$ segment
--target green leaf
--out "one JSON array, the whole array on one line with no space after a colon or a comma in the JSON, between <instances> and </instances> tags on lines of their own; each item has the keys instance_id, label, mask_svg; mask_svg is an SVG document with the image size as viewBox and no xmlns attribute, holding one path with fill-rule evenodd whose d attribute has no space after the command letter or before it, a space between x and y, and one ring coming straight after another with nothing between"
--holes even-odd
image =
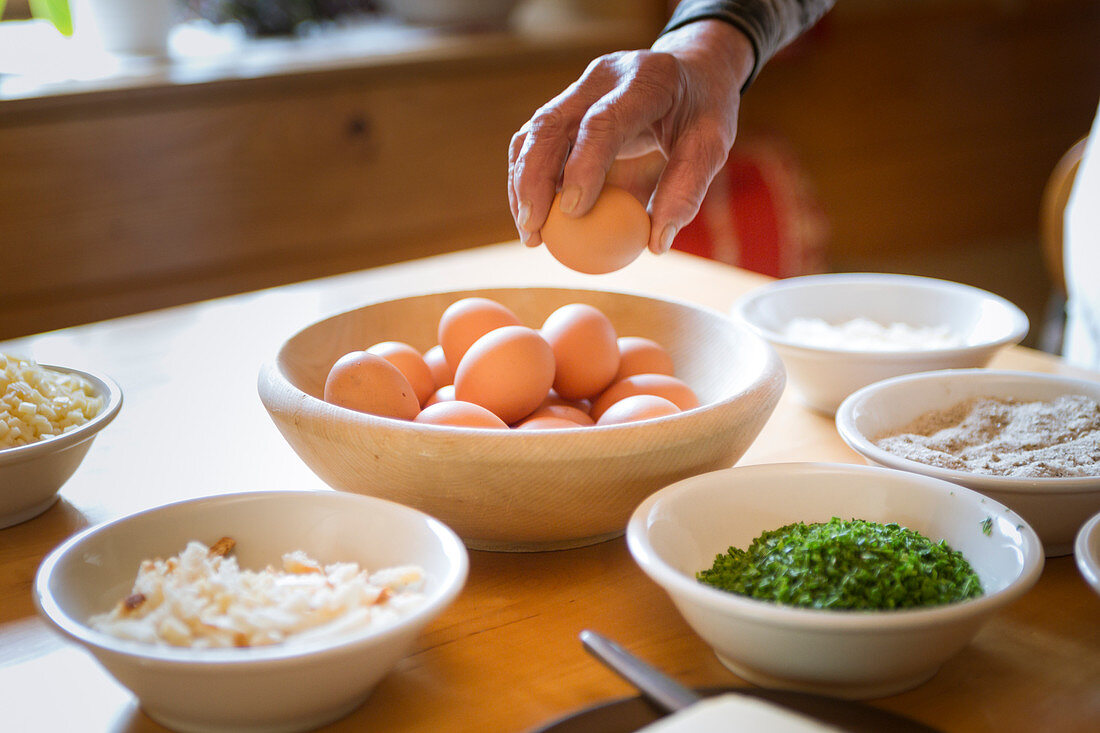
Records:
<instances>
[{"instance_id":1,"label":"green leaf","mask_svg":"<svg viewBox=\"0 0 1100 733\"><path fill-rule=\"evenodd\" d=\"M68 0L28 0L33 17L49 20L62 35L71 36L73 32L73 28L70 9Z\"/></svg>"}]
</instances>

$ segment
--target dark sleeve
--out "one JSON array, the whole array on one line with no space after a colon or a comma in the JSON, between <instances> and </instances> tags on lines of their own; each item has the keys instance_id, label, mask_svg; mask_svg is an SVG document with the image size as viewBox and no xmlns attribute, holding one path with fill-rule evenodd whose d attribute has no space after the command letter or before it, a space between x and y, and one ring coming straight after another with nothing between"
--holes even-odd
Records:
<instances>
[{"instance_id":1,"label":"dark sleeve","mask_svg":"<svg viewBox=\"0 0 1100 733\"><path fill-rule=\"evenodd\" d=\"M777 51L814 24L832 7L834 0L682 0L676 8L668 23L662 31L662 35L696 21L707 19L717 19L734 25L746 35L755 50L755 59L752 71L741 92L745 91L765 64Z\"/></svg>"}]
</instances>

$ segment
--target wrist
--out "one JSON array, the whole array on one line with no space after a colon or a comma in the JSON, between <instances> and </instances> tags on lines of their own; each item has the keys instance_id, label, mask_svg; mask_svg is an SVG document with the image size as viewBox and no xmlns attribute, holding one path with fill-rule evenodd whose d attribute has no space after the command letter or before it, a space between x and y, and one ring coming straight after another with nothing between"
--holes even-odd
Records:
<instances>
[{"instance_id":1,"label":"wrist","mask_svg":"<svg viewBox=\"0 0 1100 733\"><path fill-rule=\"evenodd\" d=\"M659 37L652 46L652 50L671 53L684 64L719 74L725 82L740 91L753 74L756 57L756 51L750 39L736 26L721 20L704 19L686 24Z\"/></svg>"}]
</instances>

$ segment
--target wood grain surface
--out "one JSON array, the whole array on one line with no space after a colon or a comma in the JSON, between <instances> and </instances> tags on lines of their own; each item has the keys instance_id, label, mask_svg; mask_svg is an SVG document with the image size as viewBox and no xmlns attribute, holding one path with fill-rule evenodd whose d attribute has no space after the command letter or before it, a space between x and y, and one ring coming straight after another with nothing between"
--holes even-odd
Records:
<instances>
[{"instance_id":1,"label":"wood grain surface","mask_svg":"<svg viewBox=\"0 0 1100 733\"><path fill-rule=\"evenodd\" d=\"M567 272L541 251L509 243L0 343L0 350L22 352L46 362L89 366L115 377L126 394L123 411L102 435L53 508L38 518L0 532L0 729L16 731L160 731L140 710L133 698L82 652L52 634L36 616L30 590L37 564L58 542L85 526L175 499L250 489L325 488L279 436L256 396L257 369L289 334L317 319L367 302L421 291L523 284L615 288L683 299L722 310L764 278L677 253L658 258L647 254L620 273L594 278ZM429 627L416 648L378 687L363 706L328 731L525 731L594 704L635 693L583 651L577 635L586 627L604 633L690 687L742 685L688 628L667 597L636 568L621 538L571 551L519 554L472 551L469 583L455 604ZM906 693L870 702L946 731L1093 731L1100 713L1100 600L1082 580L1071 557L1049 559L1037 587L993 620L930 681ZM805 410L786 394L741 463L860 460L837 436L832 420ZM1014 347L996 357L993 367L1084 375L1041 353Z\"/></svg>"}]
</instances>

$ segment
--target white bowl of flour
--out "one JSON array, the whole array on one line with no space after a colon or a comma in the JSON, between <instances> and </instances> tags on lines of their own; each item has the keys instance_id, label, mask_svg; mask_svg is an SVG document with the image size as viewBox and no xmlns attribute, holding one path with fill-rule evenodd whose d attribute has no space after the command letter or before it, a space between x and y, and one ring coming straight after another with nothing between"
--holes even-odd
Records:
<instances>
[{"instance_id":1,"label":"white bowl of flour","mask_svg":"<svg viewBox=\"0 0 1100 733\"><path fill-rule=\"evenodd\" d=\"M1034 528L1043 543L1047 557L1071 554L1076 533L1085 521L1100 510L1100 382L1048 374L975 369L926 372L887 379L860 389L843 401L835 417L840 436L869 463L940 478L970 488L1008 506Z\"/></svg>"},{"instance_id":2,"label":"white bowl of flour","mask_svg":"<svg viewBox=\"0 0 1100 733\"><path fill-rule=\"evenodd\" d=\"M792 391L807 407L831 415L846 396L865 385L899 375L938 369L984 367L999 348L1017 343L1028 333L1028 318L1017 306L995 294L963 284L931 278L881 273L849 273L805 276L779 280L748 293L736 303L731 314L771 343L785 364Z\"/></svg>"}]
</instances>

